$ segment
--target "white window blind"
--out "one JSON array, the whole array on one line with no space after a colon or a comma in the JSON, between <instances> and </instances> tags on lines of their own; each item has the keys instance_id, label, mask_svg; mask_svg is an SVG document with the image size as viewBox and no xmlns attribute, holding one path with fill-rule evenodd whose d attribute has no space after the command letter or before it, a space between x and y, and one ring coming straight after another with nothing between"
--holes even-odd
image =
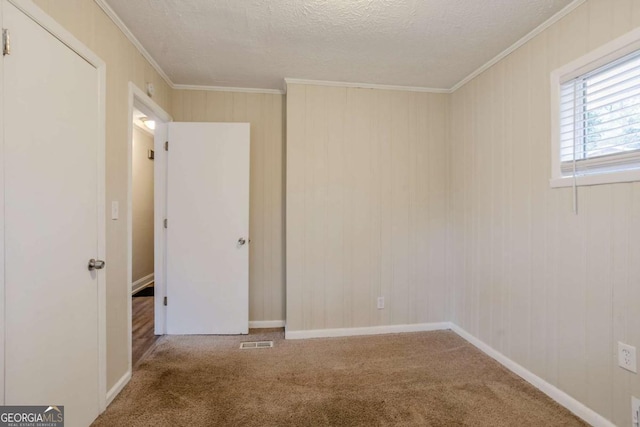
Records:
<instances>
[{"instance_id":1,"label":"white window blind","mask_svg":"<svg viewBox=\"0 0 640 427\"><path fill-rule=\"evenodd\" d=\"M640 168L640 51L636 51L603 66L565 82L561 82L560 91L560 168L563 176L575 176L620 171Z\"/></svg>"}]
</instances>

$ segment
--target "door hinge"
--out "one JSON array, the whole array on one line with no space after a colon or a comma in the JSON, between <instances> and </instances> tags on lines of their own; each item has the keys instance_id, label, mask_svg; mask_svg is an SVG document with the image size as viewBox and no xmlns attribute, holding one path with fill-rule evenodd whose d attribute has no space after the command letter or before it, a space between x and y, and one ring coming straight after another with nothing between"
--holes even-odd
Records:
<instances>
[{"instance_id":1,"label":"door hinge","mask_svg":"<svg viewBox=\"0 0 640 427\"><path fill-rule=\"evenodd\" d=\"M165 229L168 228L168 219L164 219L163 222L164 227Z\"/></svg>"},{"instance_id":2,"label":"door hinge","mask_svg":"<svg viewBox=\"0 0 640 427\"><path fill-rule=\"evenodd\" d=\"M168 151L169 146L169 142L167 141L165 141L164 147L165 151Z\"/></svg>"},{"instance_id":3,"label":"door hinge","mask_svg":"<svg viewBox=\"0 0 640 427\"><path fill-rule=\"evenodd\" d=\"M8 29L3 29L2 32L3 53L3 56L10 55L11 51L10 37L10 33Z\"/></svg>"},{"instance_id":4,"label":"door hinge","mask_svg":"<svg viewBox=\"0 0 640 427\"><path fill-rule=\"evenodd\" d=\"M167 306L167 300L168 300L166 296L165 296L163 300L164 306Z\"/></svg>"}]
</instances>

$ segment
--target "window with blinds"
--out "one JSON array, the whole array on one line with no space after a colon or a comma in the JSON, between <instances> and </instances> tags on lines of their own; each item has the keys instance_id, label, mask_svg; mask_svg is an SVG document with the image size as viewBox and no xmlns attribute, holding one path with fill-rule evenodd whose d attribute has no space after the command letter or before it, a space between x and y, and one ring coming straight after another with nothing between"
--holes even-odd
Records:
<instances>
[{"instance_id":1,"label":"window with blinds","mask_svg":"<svg viewBox=\"0 0 640 427\"><path fill-rule=\"evenodd\" d=\"M559 132L559 163L562 176L569 177L640 169L640 51L636 51L567 81L560 81Z\"/></svg>"}]
</instances>

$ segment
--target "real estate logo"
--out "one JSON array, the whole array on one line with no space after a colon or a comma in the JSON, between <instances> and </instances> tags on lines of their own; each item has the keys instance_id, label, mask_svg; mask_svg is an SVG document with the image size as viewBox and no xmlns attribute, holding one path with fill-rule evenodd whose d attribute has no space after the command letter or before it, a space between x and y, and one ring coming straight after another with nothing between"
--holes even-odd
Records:
<instances>
[{"instance_id":1,"label":"real estate logo","mask_svg":"<svg viewBox=\"0 0 640 427\"><path fill-rule=\"evenodd\" d=\"M0 427L64 427L64 406L59 405L55 406L0 406Z\"/></svg>"}]
</instances>

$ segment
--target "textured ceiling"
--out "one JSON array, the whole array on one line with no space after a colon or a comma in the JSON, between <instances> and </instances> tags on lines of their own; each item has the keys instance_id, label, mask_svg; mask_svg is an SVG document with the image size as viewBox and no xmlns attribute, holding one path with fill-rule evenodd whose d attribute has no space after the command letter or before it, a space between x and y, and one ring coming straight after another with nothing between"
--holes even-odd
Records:
<instances>
[{"instance_id":1,"label":"textured ceiling","mask_svg":"<svg viewBox=\"0 0 640 427\"><path fill-rule=\"evenodd\" d=\"M566 6L572 0L187 0L107 0L107 2L175 84L276 89L282 89L284 77L319 80L435 88L450 88Z\"/></svg>"}]
</instances>

